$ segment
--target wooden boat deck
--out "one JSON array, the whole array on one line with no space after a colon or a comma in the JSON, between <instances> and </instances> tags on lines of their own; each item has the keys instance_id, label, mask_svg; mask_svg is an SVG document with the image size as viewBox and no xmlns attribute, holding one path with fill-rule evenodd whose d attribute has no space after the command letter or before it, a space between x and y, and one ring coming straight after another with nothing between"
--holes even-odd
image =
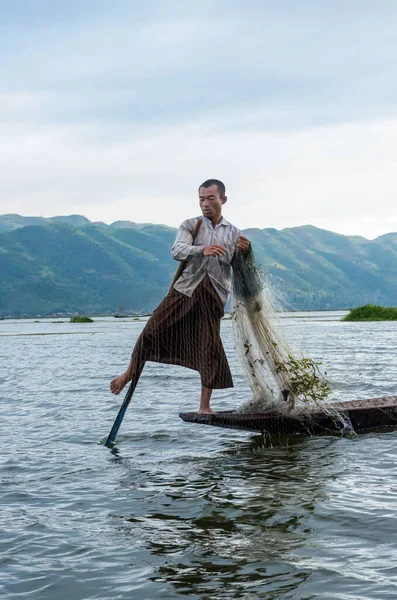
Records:
<instances>
[{"instance_id":1,"label":"wooden boat deck","mask_svg":"<svg viewBox=\"0 0 397 600\"><path fill-rule=\"evenodd\" d=\"M350 424L356 433L379 429L389 429L397 427L397 396L387 396L371 399L329 403L324 405L325 410L316 407L311 409L306 407L290 416L281 415L274 413L247 413L243 414L232 411L225 411L208 415L201 415L197 413L179 413L180 418L187 422L199 424L264 433L272 435L332 435L339 434L344 430L346 422Z\"/></svg>"}]
</instances>

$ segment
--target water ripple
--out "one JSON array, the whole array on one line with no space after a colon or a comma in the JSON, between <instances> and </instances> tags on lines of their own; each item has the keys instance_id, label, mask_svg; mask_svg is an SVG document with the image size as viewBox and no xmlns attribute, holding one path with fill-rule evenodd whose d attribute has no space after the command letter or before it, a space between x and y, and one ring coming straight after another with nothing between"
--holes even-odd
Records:
<instances>
[{"instance_id":1,"label":"water ripple","mask_svg":"<svg viewBox=\"0 0 397 600\"><path fill-rule=\"evenodd\" d=\"M0 321L0 373L3 447L0 471L0 598L97 600L173 598L313 599L376 600L395 598L397 545L394 534L397 524L397 432L367 434L354 439L324 438L294 439L265 444L263 438L243 432L183 424L177 417L179 411L197 409L200 383L197 373L177 367L148 364L121 429L117 447L110 452L97 442L105 439L122 400L108 394L108 381L122 370L144 323L99 319L90 325ZM312 316L307 313L283 319L290 345L322 362L333 383L334 398L346 400L396 394L397 366L397 328L395 323L340 323L334 313ZM214 405L218 410L234 408L250 395L235 356L230 321L222 321L222 331L235 382L235 389L214 392Z\"/></svg>"}]
</instances>

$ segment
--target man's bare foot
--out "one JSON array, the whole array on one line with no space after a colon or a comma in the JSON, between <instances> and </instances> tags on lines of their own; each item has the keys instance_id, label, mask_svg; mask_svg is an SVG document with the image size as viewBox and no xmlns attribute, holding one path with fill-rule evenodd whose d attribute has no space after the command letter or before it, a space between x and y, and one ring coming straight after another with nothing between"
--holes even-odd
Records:
<instances>
[{"instance_id":1,"label":"man's bare foot","mask_svg":"<svg viewBox=\"0 0 397 600\"><path fill-rule=\"evenodd\" d=\"M200 409L198 412L198 414L216 414L215 411L214 411L210 408L208 409Z\"/></svg>"},{"instance_id":2,"label":"man's bare foot","mask_svg":"<svg viewBox=\"0 0 397 600\"><path fill-rule=\"evenodd\" d=\"M126 385L131 379L131 378L127 371L120 376L111 381L110 386L110 390L113 394L118 395L123 389Z\"/></svg>"}]
</instances>

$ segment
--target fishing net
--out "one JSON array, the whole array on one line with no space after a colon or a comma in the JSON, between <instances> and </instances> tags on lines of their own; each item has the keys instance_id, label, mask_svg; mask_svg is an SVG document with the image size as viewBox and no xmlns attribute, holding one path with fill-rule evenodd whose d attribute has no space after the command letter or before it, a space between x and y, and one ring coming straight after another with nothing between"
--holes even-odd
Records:
<instances>
[{"instance_id":1,"label":"fishing net","mask_svg":"<svg viewBox=\"0 0 397 600\"><path fill-rule=\"evenodd\" d=\"M256 265L251 247L248 253L243 256L239 251L234 259L233 268L234 274L231 318L233 322L236 341L236 348L248 382L253 392L253 397L240 406L237 413L265 412L290 413L299 408L315 404L326 398L330 391L329 384L319 371L319 364L307 357L298 357L294 355L281 335L273 293L264 273Z\"/></svg>"}]
</instances>

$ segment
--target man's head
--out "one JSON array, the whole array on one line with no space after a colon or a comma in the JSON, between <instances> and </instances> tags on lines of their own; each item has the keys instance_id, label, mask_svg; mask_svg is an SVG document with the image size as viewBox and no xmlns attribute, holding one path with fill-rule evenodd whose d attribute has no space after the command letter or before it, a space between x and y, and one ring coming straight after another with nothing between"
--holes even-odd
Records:
<instances>
[{"instance_id":1,"label":"man's head","mask_svg":"<svg viewBox=\"0 0 397 600\"><path fill-rule=\"evenodd\" d=\"M218 223L221 217L223 204L227 201L225 186L221 181L214 179L209 179L200 185L199 190L199 202L203 215L212 221L214 225Z\"/></svg>"}]
</instances>

